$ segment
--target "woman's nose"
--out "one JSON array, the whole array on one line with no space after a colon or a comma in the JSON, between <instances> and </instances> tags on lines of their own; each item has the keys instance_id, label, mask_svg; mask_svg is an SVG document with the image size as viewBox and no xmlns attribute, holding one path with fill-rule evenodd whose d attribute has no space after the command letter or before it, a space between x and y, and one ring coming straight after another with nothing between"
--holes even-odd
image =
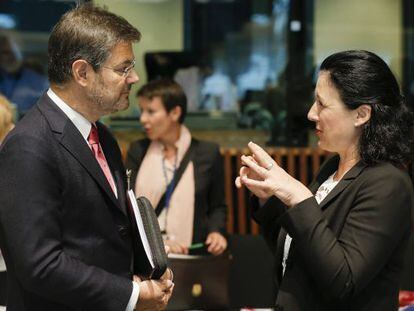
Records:
<instances>
[{"instance_id":1,"label":"woman's nose","mask_svg":"<svg viewBox=\"0 0 414 311\"><path fill-rule=\"evenodd\" d=\"M313 104L310 109L307 115L308 120L315 122L318 120L318 116L317 112L316 103L313 103Z\"/></svg>"},{"instance_id":2,"label":"woman's nose","mask_svg":"<svg viewBox=\"0 0 414 311\"><path fill-rule=\"evenodd\" d=\"M140 123L144 123L148 120L147 119L146 113L141 111L140 118Z\"/></svg>"}]
</instances>

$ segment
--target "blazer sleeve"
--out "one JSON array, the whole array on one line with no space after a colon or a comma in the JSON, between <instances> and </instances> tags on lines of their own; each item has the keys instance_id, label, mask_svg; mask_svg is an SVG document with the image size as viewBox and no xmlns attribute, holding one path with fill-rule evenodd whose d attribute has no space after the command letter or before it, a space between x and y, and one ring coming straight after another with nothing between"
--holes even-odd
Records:
<instances>
[{"instance_id":1,"label":"blazer sleeve","mask_svg":"<svg viewBox=\"0 0 414 311\"><path fill-rule=\"evenodd\" d=\"M59 166L66 163L58 163L56 142L51 142L46 139L41 139L32 135L19 138L18 134L13 136L1 150L0 159L0 172L3 177L0 180L1 193L0 197L1 239L8 258L8 269L12 270L24 289L52 301L81 310L125 310L132 292L132 284L131 280L111 273L82 261L74 256L71 256L64 252L61 229L63 220L61 216L62 197L62 186L65 181L60 178Z\"/></svg>"},{"instance_id":2,"label":"blazer sleeve","mask_svg":"<svg viewBox=\"0 0 414 311\"><path fill-rule=\"evenodd\" d=\"M215 144L214 146L212 171L210 172L212 173L209 192L208 193L208 209L207 213L208 217L208 233L214 232L216 231L225 234L226 230L226 226L227 207L225 202L224 187L224 176L223 159L220 153L219 147Z\"/></svg>"},{"instance_id":3,"label":"blazer sleeve","mask_svg":"<svg viewBox=\"0 0 414 311\"><path fill-rule=\"evenodd\" d=\"M252 207L252 218L261 226L262 230L262 234L267 242L271 249L275 251L277 247L277 241L279 233L281 227L279 223L278 224L278 219L282 214L286 212L286 207L280 200L273 196L268 199L263 206L260 206L259 200L256 196L252 195L250 202Z\"/></svg>"},{"instance_id":4,"label":"blazer sleeve","mask_svg":"<svg viewBox=\"0 0 414 311\"><path fill-rule=\"evenodd\" d=\"M410 182L403 173L396 169L371 169L365 174L346 219L339 238L332 232L323 216L323 212L313 196L290 209L278 219L279 224L292 236L297 252L308 272L329 298L340 299L352 296L361 292L364 288L386 264L395 248L398 246L410 229L410 218L413 201L412 187ZM350 208L346 206L342 208Z\"/></svg>"}]
</instances>

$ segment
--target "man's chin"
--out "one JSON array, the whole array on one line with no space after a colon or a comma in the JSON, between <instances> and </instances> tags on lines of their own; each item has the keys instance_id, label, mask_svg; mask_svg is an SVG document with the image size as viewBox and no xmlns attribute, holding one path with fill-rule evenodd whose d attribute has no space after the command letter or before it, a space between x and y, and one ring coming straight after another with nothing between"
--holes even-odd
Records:
<instances>
[{"instance_id":1,"label":"man's chin","mask_svg":"<svg viewBox=\"0 0 414 311\"><path fill-rule=\"evenodd\" d=\"M117 103L117 105L115 105L113 110L112 113L119 112L117 111L122 111L126 110L129 106L129 102L127 99L126 101L122 101Z\"/></svg>"}]
</instances>

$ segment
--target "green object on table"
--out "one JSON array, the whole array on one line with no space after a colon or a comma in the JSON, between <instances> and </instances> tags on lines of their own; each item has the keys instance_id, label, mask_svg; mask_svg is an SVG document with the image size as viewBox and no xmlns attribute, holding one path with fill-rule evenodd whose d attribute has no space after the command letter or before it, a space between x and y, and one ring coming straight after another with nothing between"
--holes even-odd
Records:
<instances>
[{"instance_id":1,"label":"green object on table","mask_svg":"<svg viewBox=\"0 0 414 311\"><path fill-rule=\"evenodd\" d=\"M204 245L204 243L197 243L190 245L188 248L188 249L192 250L190 249L195 249L202 248Z\"/></svg>"}]
</instances>

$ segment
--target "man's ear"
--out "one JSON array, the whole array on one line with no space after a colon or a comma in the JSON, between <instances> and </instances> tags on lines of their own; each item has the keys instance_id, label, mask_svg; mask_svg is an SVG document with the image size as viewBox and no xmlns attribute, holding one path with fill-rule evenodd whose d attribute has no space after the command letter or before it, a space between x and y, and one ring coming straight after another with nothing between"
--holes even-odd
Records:
<instances>
[{"instance_id":1,"label":"man's ear","mask_svg":"<svg viewBox=\"0 0 414 311\"><path fill-rule=\"evenodd\" d=\"M361 126L369 121L371 117L372 108L370 105L364 104L363 104L356 109L357 115L355 125L356 127Z\"/></svg>"},{"instance_id":2,"label":"man's ear","mask_svg":"<svg viewBox=\"0 0 414 311\"><path fill-rule=\"evenodd\" d=\"M87 61L80 59L73 62L72 67L72 74L74 81L84 87L86 86L88 82L88 77L90 80L90 71L93 70L91 66Z\"/></svg>"},{"instance_id":3,"label":"man's ear","mask_svg":"<svg viewBox=\"0 0 414 311\"><path fill-rule=\"evenodd\" d=\"M182 110L180 106L176 106L169 112L174 121L178 122L178 121L180 118L182 114Z\"/></svg>"}]
</instances>

